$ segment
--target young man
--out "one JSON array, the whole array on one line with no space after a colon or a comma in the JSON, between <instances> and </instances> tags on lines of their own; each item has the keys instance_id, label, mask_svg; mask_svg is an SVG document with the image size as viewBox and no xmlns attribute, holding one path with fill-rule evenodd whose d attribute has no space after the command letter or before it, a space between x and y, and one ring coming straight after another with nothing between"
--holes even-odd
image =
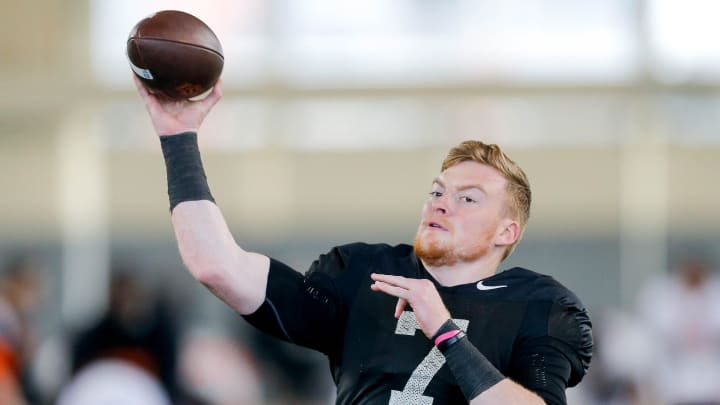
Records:
<instances>
[{"instance_id":1,"label":"young man","mask_svg":"<svg viewBox=\"0 0 720 405\"><path fill-rule=\"evenodd\" d=\"M196 134L206 115L222 96L219 84L205 100L193 102L166 101L149 93L135 80L161 142L166 162L172 219L182 258L193 276L258 328L274 336L327 354L337 388L337 404L350 404L565 404L565 387L577 384L586 372L592 354L591 320L577 297L551 278L518 267L497 274L497 267L518 242L529 215L530 191L524 172L495 146L467 141L450 152L424 206L414 246L354 244L336 247L316 260L304 275L267 256L245 251L235 242L208 188L197 145Z\"/></svg>"}]
</instances>

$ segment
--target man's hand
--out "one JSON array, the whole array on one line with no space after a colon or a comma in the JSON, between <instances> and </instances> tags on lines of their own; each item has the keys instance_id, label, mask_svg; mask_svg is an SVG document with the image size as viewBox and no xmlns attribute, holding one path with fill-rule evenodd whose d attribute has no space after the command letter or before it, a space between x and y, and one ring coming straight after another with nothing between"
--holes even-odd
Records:
<instances>
[{"instance_id":1,"label":"man's hand","mask_svg":"<svg viewBox=\"0 0 720 405\"><path fill-rule=\"evenodd\" d=\"M394 316L398 318L408 303L412 308L416 318L425 335L430 338L437 332L441 325L451 317L432 281L425 279L413 279L400 276L387 275L372 273L371 278L375 281L371 286L372 291L379 291L399 298L395 310Z\"/></svg>"},{"instance_id":2,"label":"man's hand","mask_svg":"<svg viewBox=\"0 0 720 405\"><path fill-rule=\"evenodd\" d=\"M206 98L197 101L168 99L162 96L153 94L148 91L137 77L133 73L133 78L139 93L144 101L147 110L151 118L155 130L159 136L164 136L177 134L185 132L197 132L203 121L214 105L219 101L222 96L221 82L216 83L212 91Z\"/></svg>"}]
</instances>

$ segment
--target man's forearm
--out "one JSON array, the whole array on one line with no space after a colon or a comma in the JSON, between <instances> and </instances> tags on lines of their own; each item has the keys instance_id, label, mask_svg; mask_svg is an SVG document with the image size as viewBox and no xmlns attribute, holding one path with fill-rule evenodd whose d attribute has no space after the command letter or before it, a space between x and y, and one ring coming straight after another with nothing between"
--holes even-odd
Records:
<instances>
[{"instance_id":1,"label":"man's forearm","mask_svg":"<svg viewBox=\"0 0 720 405\"><path fill-rule=\"evenodd\" d=\"M459 329L452 320L447 320L432 337L437 347L445 357L447 365L453 374L464 396L471 404L480 405L544 404L543 400L535 394L507 378L469 341L464 332Z\"/></svg>"},{"instance_id":2,"label":"man's forearm","mask_svg":"<svg viewBox=\"0 0 720 405\"><path fill-rule=\"evenodd\" d=\"M173 224L179 249L184 262L193 276L234 309L242 314L250 314L263 303L269 265L269 259L262 255L246 252L237 245L218 206L215 204L208 185L202 163L195 133L185 133L162 138L161 142L167 170L168 191Z\"/></svg>"},{"instance_id":3,"label":"man's forearm","mask_svg":"<svg viewBox=\"0 0 720 405\"><path fill-rule=\"evenodd\" d=\"M470 402L471 405L545 405L545 403L539 396L513 381L506 378L474 398Z\"/></svg>"},{"instance_id":4,"label":"man's forearm","mask_svg":"<svg viewBox=\"0 0 720 405\"><path fill-rule=\"evenodd\" d=\"M245 251L236 244L219 209L214 203L207 201L190 201L179 204L173 211L172 219L178 245L183 261L193 276L236 311L242 314L250 314L260 306L265 298L265 294L270 262L268 257L260 254Z\"/></svg>"}]
</instances>

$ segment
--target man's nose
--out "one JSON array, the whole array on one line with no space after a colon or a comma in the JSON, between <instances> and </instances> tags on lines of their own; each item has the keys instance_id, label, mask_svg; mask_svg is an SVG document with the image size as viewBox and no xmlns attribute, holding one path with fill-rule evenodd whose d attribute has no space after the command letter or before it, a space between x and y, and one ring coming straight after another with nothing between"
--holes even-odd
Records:
<instances>
[{"instance_id":1,"label":"man's nose","mask_svg":"<svg viewBox=\"0 0 720 405\"><path fill-rule=\"evenodd\" d=\"M446 214L448 210L449 206L449 201L450 197L443 193L442 195L432 200L431 205L432 211L437 213Z\"/></svg>"}]
</instances>

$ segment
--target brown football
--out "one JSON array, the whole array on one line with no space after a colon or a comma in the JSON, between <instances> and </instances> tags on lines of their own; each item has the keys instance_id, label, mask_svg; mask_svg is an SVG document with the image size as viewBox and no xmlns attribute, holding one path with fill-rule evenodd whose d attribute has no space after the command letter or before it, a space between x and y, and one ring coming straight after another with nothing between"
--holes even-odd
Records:
<instances>
[{"instance_id":1,"label":"brown football","mask_svg":"<svg viewBox=\"0 0 720 405\"><path fill-rule=\"evenodd\" d=\"M127 55L132 69L146 87L155 93L160 93L172 99L187 99L203 94L214 86L221 74L225 62L220 42L215 34L203 21L192 15L181 11L165 10L156 13L138 22L130 32L127 42Z\"/></svg>"}]
</instances>

